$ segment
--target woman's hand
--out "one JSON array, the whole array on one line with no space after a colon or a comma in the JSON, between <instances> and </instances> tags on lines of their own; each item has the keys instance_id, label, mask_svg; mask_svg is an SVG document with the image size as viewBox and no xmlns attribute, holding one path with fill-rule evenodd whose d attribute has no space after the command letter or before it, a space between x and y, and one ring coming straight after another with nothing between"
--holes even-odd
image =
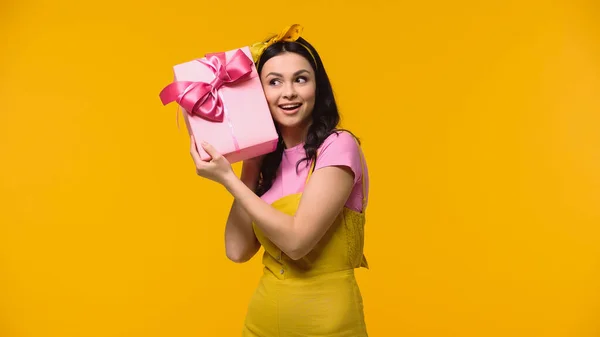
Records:
<instances>
[{"instance_id":1,"label":"woman's hand","mask_svg":"<svg viewBox=\"0 0 600 337\"><path fill-rule=\"evenodd\" d=\"M201 142L202 148L208 153L211 158L210 162L202 160L197 150L196 142L193 136L191 136L191 147L190 151L196 167L196 171L199 176L212 180L223 185L231 176L235 174L228 160L216 151L213 146L205 142Z\"/></svg>"}]
</instances>

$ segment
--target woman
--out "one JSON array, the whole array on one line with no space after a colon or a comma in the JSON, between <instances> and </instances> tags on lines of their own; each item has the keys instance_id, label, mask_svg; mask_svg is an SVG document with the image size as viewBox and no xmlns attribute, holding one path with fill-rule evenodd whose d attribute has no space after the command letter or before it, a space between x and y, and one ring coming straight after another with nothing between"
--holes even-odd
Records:
<instances>
[{"instance_id":1,"label":"woman","mask_svg":"<svg viewBox=\"0 0 600 337\"><path fill-rule=\"evenodd\" d=\"M307 41L300 37L302 27L294 25L268 40L254 45L252 49L270 110L278 131L280 141L276 150L262 158L257 158L243 162L241 177L235 175L229 163L209 144L200 144L213 158L208 162L200 160L193 137L191 151L199 175L222 184L234 197L225 231L226 255L233 261L241 263L253 257L262 245L265 251L263 255L264 273L249 305L242 336L367 336L361 295L354 276L354 268L368 267L363 254L365 211L368 189L368 172L357 141L351 133L337 129L339 117L331 86L318 53Z\"/></svg>"}]
</instances>

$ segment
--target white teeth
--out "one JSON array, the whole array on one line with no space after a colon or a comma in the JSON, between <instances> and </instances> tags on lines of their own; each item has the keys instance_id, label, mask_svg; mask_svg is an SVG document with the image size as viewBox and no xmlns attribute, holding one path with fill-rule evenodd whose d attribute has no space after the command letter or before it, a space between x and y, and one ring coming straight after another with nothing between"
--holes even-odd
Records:
<instances>
[{"instance_id":1,"label":"white teeth","mask_svg":"<svg viewBox=\"0 0 600 337\"><path fill-rule=\"evenodd\" d=\"M294 104L290 105L281 105L280 107L285 109L289 109L298 107L301 105L299 104Z\"/></svg>"}]
</instances>

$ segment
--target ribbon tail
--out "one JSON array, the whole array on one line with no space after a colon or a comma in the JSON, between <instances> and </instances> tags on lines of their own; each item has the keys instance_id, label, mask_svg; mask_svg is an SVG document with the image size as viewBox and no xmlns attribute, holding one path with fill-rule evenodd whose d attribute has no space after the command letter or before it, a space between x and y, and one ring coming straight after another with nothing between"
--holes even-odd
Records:
<instances>
[{"instance_id":1,"label":"ribbon tail","mask_svg":"<svg viewBox=\"0 0 600 337\"><path fill-rule=\"evenodd\" d=\"M193 82L188 81L180 81L178 82L173 82L168 85L159 93L159 97L163 105L166 105L177 100L180 93L185 91Z\"/></svg>"}]
</instances>

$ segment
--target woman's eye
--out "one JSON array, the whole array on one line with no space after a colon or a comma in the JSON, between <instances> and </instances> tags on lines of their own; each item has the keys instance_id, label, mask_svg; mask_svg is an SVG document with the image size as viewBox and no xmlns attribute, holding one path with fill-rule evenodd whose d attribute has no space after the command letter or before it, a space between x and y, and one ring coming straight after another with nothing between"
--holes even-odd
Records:
<instances>
[{"instance_id":1,"label":"woman's eye","mask_svg":"<svg viewBox=\"0 0 600 337\"><path fill-rule=\"evenodd\" d=\"M298 82L303 83L307 82L307 78L302 76L300 77L298 77L297 80Z\"/></svg>"},{"instance_id":2,"label":"woman's eye","mask_svg":"<svg viewBox=\"0 0 600 337\"><path fill-rule=\"evenodd\" d=\"M268 83L271 85L276 85L281 82L277 79L273 79Z\"/></svg>"}]
</instances>

